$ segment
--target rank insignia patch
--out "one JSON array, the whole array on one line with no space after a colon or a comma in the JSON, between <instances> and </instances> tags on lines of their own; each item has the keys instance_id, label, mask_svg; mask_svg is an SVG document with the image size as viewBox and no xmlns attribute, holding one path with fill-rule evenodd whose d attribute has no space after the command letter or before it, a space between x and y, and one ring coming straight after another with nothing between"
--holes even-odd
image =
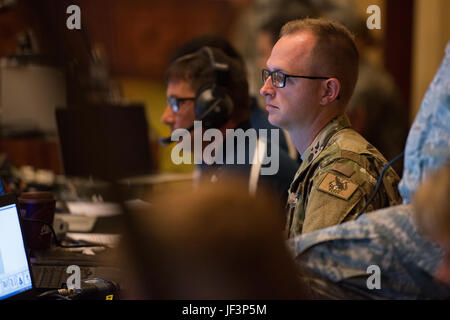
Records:
<instances>
[{"instance_id":1,"label":"rank insignia patch","mask_svg":"<svg viewBox=\"0 0 450 320\"><path fill-rule=\"evenodd\" d=\"M355 191L357 189L358 185L346 179L331 173L328 173L322 181L318 187L318 189L324 192L335 196L345 200L348 200Z\"/></svg>"},{"instance_id":2,"label":"rank insignia patch","mask_svg":"<svg viewBox=\"0 0 450 320\"><path fill-rule=\"evenodd\" d=\"M291 192L293 193L290 193L288 199L288 204L290 208L291 206L291 208L296 206L298 199L298 195L299 194Z\"/></svg>"}]
</instances>

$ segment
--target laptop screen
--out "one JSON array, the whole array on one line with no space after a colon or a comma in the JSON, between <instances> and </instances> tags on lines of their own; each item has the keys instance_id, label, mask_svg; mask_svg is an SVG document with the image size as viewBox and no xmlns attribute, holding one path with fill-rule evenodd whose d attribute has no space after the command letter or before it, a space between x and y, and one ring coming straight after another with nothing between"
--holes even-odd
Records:
<instances>
[{"instance_id":1,"label":"laptop screen","mask_svg":"<svg viewBox=\"0 0 450 320\"><path fill-rule=\"evenodd\" d=\"M16 295L27 290L32 289L32 284L28 262L23 240L16 204L3 204L0 208L0 300Z\"/></svg>"}]
</instances>

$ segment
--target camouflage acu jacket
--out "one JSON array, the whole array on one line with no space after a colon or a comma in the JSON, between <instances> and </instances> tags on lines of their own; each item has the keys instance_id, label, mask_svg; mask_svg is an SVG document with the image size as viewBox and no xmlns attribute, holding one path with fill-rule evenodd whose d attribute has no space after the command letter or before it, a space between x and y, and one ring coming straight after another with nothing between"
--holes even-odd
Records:
<instances>
[{"instance_id":1,"label":"camouflage acu jacket","mask_svg":"<svg viewBox=\"0 0 450 320\"><path fill-rule=\"evenodd\" d=\"M356 219L374 190L381 171L387 162L383 156L357 132L350 128L350 122L346 116L342 115L331 121L326 127L322 129L313 142L302 156L303 162L297 172L290 188L287 205L287 216L286 231L289 238L302 234ZM367 212L401 203L401 197L398 191L399 176L390 167L385 173L381 186L374 199L364 211Z\"/></svg>"},{"instance_id":2,"label":"camouflage acu jacket","mask_svg":"<svg viewBox=\"0 0 450 320\"><path fill-rule=\"evenodd\" d=\"M428 238L422 235L413 218L413 205L398 205L393 207L377 210L369 215L364 215L353 221L296 237L288 240L288 246L293 254L297 265L302 272L302 280L309 284L306 288L314 298L327 299L450 299L450 287L433 280L433 277L444 251ZM381 279L379 289L368 289L367 281L371 273L367 271L370 265L380 267Z\"/></svg>"}]
</instances>

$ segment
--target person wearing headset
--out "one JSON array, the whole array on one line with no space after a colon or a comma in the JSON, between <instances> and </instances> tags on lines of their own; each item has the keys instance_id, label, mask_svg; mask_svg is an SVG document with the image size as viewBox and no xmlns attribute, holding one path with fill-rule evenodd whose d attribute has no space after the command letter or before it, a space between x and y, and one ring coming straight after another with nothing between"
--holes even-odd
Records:
<instances>
[{"instance_id":1,"label":"person wearing headset","mask_svg":"<svg viewBox=\"0 0 450 320\"><path fill-rule=\"evenodd\" d=\"M161 118L162 122L170 127L172 132L177 129L188 129L193 137L193 124L196 120L202 121L203 129L217 128L222 134L224 147L230 138L227 134L227 129L233 129L235 133L240 129L244 132L252 128L250 122L250 102L246 72L242 63L238 60L230 57L217 48L204 47L194 52L187 54L176 59L167 68L165 76L167 85L167 106ZM279 162L277 173L270 175L261 175L263 163L259 165L249 156L255 148L248 139L244 139L244 145L240 145L236 138L234 152L230 155L228 148L223 148L223 164L218 163L208 164L204 160L198 167L201 177L216 182L226 177L227 173L231 170L247 177L249 182L249 192L254 193L262 182L273 189L280 200L280 206L285 203L290 182L298 167L298 163L280 148L276 148ZM265 141L265 151L272 150L271 146L278 143L269 132ZM245 150L245 159L244 164L237 159L239 150ZM206 148L204 143L202 149Z\"/></svg>"},{"instance_id":2,"label":"person wearing headset","mask_svg":"<svg viewBox=\"0 0 450 320\"><path fill-rule=\"evenodd\" d=\"M359 55L352 35L343 25L324 19L305 19L290 21L281 28L280 37L274 46L266 63L267 69L262 70L263 85L259 93L265 96L269 122L288 131L292 141L301 155L303 161L290 187L287 208L286 230L288 238L356 219L362 213L401 203L401 198L397 188L400 179L391 166L387 169L380 186L376 187L381 171L387 162L380 152L350 127L350 123L345 113L346 106L353 92L357 78ZM372 195L377 188L377 192L372 199Z\"/></svg>"},{"instance_id":3,"label":"person wearing headset","mask_svg":"<svg viewBox=\"0 0 450 320\"><path fill-rule=\"evenodd\" d=\"M206 46L219 49L220 50L229 57L238 60L242 65L243 69L248 70L247 65L241 54L237 50L228 40L223 37L213 33L205 33L192 38L183 44L175 50L170 59L170 63L187 54L195 52ZM259 129L265 129L269 130L277 128L269 123L267 117L267 111L262 109L259 105L257 97L250 95L250 123L252 128ZM300 156L284 130L279 130L279 148L288 154L290 158L296 160L299 166L301 162L300 160ZM251 77L247 74L249 82Z\"/></svg>"}]
</instances>

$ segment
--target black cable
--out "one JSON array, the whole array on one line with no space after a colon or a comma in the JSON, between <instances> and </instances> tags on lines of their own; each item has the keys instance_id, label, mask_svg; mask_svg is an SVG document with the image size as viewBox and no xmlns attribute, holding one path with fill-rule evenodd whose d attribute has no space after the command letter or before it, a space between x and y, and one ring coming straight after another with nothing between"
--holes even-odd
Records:
<instances>
[{"instance_id":1,"label":"black cable","mask_svg":"<svg viewBox=\"0 0 450 320\"><path fill-rule=\"evenodd\" d=\"M56 289L47 291L42 293L37 296L38 299L43 300L48 299L65 300L72 300L72 297L76 295L81 293L81 290L73 289L61 288L63 289Z\"/></svg>"},{"instance_id":2,"label":"black cable","mask_svg":"<svg viewBox=\"0 0 450 320\"><path fill-rule=\"evenodd\" d=\"M62 243L58 238L54 229L52 225L42 220L29 218L22 218L23 221L30 222L35 222L40 223L46 226L50 229L55 240L56 245L63 248L73 248L94 247L104 247L104 245L99 244L85 243L81 244L79 241L77 244L67 245L62 244Z\"/></svg>"},{"instance_id":3,"label":"black cable","mask_svg":"<svg viewBox=\"0 0 450 320\"><path fill-rule=\"evenodd\" d=\"M69 300L69 301L73 300L69 298L58 294L54 294L52 295L48 295L44 297L38 297L39 300L47 300L45 299L52 300Z\"/></svg>"},{"instance_id":4,"label":"black cable","mask_svg":"<svg viewBox=\"0 0 450 320\"><path fill-rule=\"evenodd\" d=\"M47 299L60 298L64 298L64 300L68 299L67 297L63 296L60 292L60 290L50 290L38 295L37 298L40 299Z\"/></svg>"},{"instance_id":5,"label":"black cable","mask_svg":"<svg viewBox=\"0 0 450 320\"><path fill-rule=\"evenodd\" d=\"M58 291L59 290L49 290L51 291L47 291L37 296L39 298L44 298L51 295L59 294Z\"/></svg>"},{"instance_id":6,"label":"black cable","mask_svg":"<svg viewBox=\"0 0 450 320\"><path fill-rule=\"evenodd\" d=\"M358 216L362 214L366 210L368 206L373 200L381 185L384 174L389 167L396 161L404 155L404 152L402 152L396 156L384 166L381 172L376 185L375 189L371 195L369 199L366 203L362 210L361 209L358 215Z\"/></svg>"},{"instance_id":7,"label":"black cable","mask_svg":"<svg viewBox=\"0 0 450 320\"><path fill-rule=\"evenodd\" d=\"M53 299L60 300L71 300L70 298L60 292L62 290L49 290L51 291L47 291L37 296L37 299L42 300L50 299L53 300Z\"/></svg>"}]
</instances>

